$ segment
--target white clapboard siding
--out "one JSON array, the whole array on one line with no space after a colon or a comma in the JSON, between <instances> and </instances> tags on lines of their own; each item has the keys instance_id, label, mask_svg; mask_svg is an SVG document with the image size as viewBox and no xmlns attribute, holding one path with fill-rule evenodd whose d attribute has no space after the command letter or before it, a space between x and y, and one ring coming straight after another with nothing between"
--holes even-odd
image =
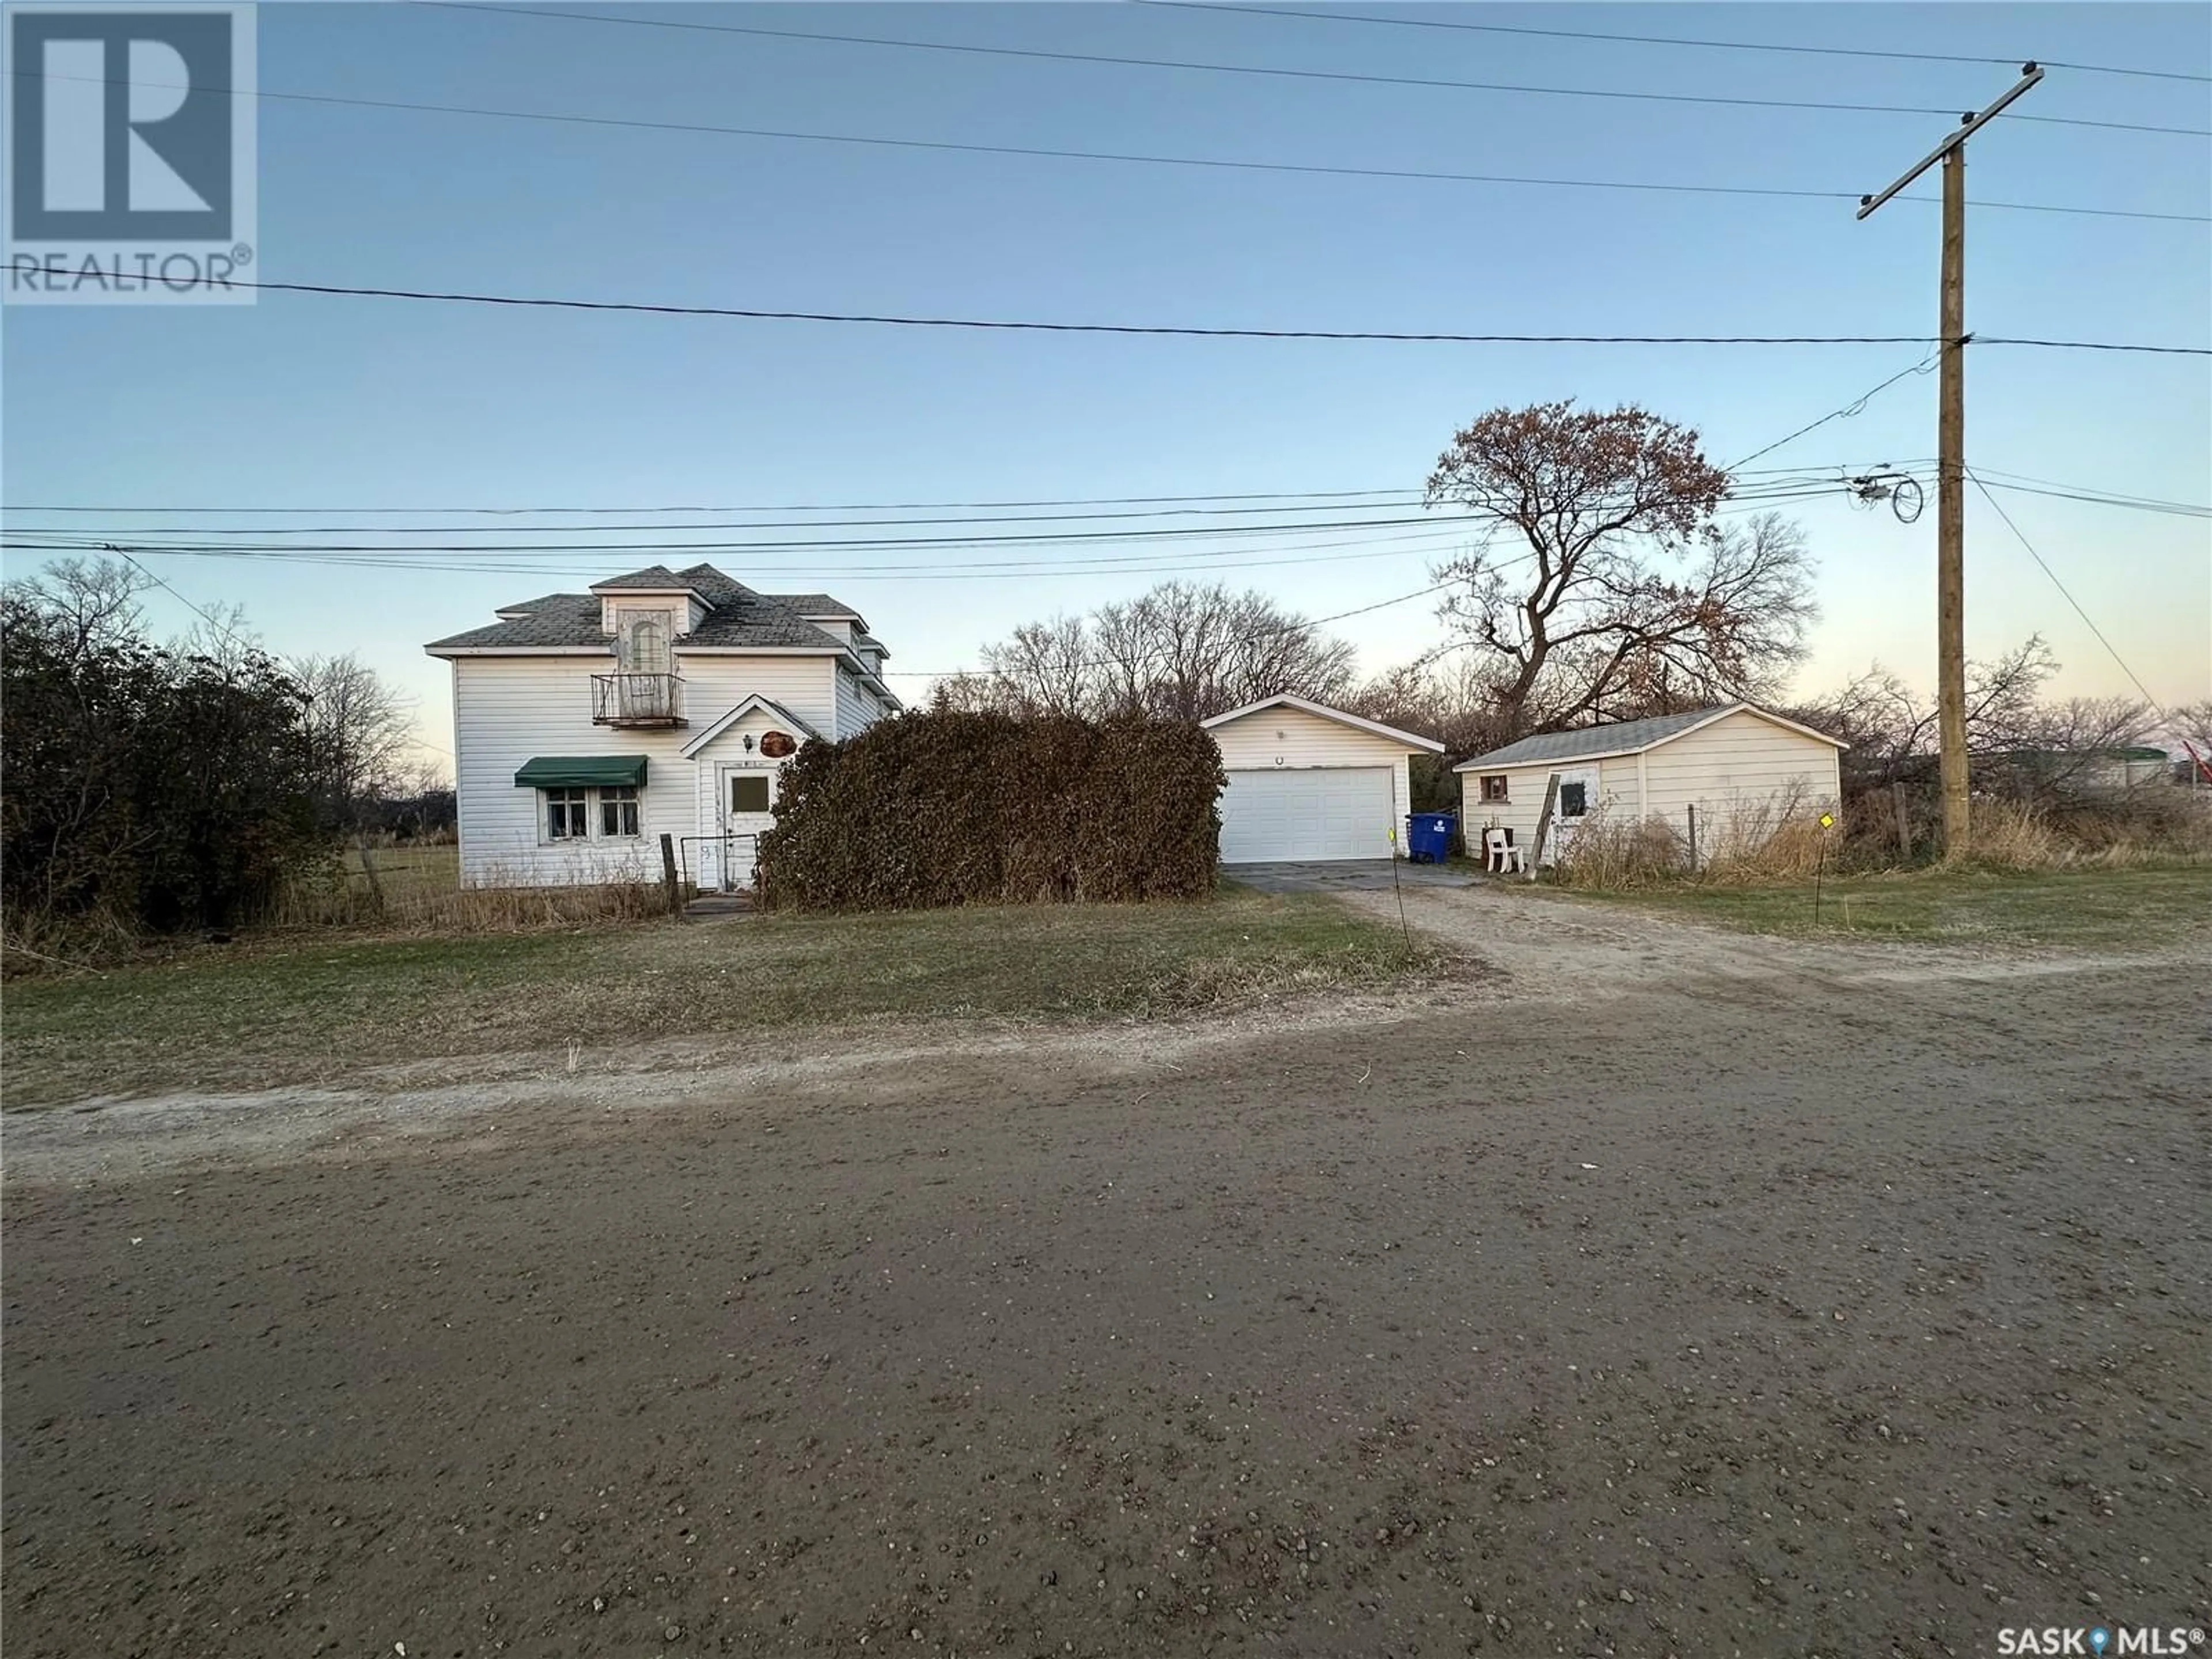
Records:
<instances>
[{"instance_id":1,"label":"white clapboard siding","mask_svg":"<svg viewBox=\"0 0 2212 1659\"><path fill-rule=\"evenodd\" d=\"M690 834L694 816L691 763L680 755L684 731L625 729L592 725L591 674L611 671L612 658L581 657L463 658L453 661L459 821L462 882L471 886L555 884L659 878L659 834ZM635 841L548 842L544 837L539 792L515 787L513 775L533 757L647 755L648 780L640 797L641 836Z\"/></svg>"},{"instance_id":2,"label":"white clapboard siding","mask_svg":"<svg viewBox=\"0 0 2212 1659\"><path fill-rule=\"evenodd\" d=\"M1396 829L1402 854L1403 821L1411 810L1407 749L1401 741L1382 737L1291 707L1265 707L1241 719L1211 728L1228 772L1321 768L1387 769L1390 781L1388 821L1378 826L1380 846L1370 856L1389 856L1389 831ZM1237 839L1224 830L1224 858ZM1224 816L1231 808L1224 798Z\"/></svg>"},{"instance_id":3,"label":"white clapboard siding","mask_svg":"<svg viewBox=\"0 0 2212 1659\"><path fill-rule=\"evenodd\" d=\"M881 717L881 709L874 696L853 672L841 669L836 675L836 729L830 735L841 739L854 735Z\"/></svg>"},{"instance_id":4,"label":"white clapboard siding","mask_svg":"<svg viewBox=\"0 0 2212 1659\"><path fill-rule=\"evenodd\" d=\"M1687 806L1698 806L1700 844L1710 845L1729 819L1743 811L1774 812L1792 805L1808 811L1834 806L1839 798L1837 749L1740 710L1648 754L1649 792L1642 808L1644 815L1658 817L1679 831L1686 828Z\"/></svg>"},{"instance_id":5,"label":"white clapboard siding","mask_svg":"<svg viewBox=\"0 0 2212 1659\"><path fill-rule=\"evenodd\" d=\"M454 659L455 751L462 882L477 887L660 879L659 836L688 836L713 832L711 761L685 757L682 748L696 734L750 696L768 697L822 732L831 731L836 711L831 657L688 654L678 649L688 728L626 729L592 724L591 676L614 668L609 656L465 657ZM548 841L544 836L540 793L514 786L514 773L535 757L629 754L647 757L647 781L640 797L641 836L633 840Z\"/></svg>"},{"instance_id":6,"label":"white clapboard siding","mask_svg":"<svg viewBox=\"0 0 2212 1659\"><path fill-rule=\"evenodd\" d=\"M834 655L786 656L684 653L678 649L678 667L684 678L687 714L693 732L701 731L750 696L757 695L775 702L826 737L832 732L836 716Z\"/></svg>"}]
</instances>

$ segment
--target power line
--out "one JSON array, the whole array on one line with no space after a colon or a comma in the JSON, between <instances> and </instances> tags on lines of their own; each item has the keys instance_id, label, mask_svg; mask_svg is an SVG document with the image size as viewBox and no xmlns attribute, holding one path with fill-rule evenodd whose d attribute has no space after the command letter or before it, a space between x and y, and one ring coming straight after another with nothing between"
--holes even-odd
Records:
<instances>
[{"instance_id":1,"label":"power line","mask_svg":"<svg viewBox=\"0 0 2212 1659\"><path fill-rule=\"evenodd\" d=\"M142 574L167 591L181 604L198 616L234 647L241 643L230 628L184 594L164 578L143 564L125 548L109 544L100 544L96 550L123 558Z\"/></svg>"},{"instance_id":2,"label":"power line","mask_svg":"<svg viewBox=\"0 0 2212 1659\"><path fill-rule=\"evenodd\" d=\"M1746 457L1729 471L1736 471L1751 460L1759 459L1834 420L1852 417L1863 410L1875 395L1910 376L1926 374L1937 360L1932 355L1884 380L1848 404L1819 418Z\"/></svg>"},{"instance_id":3,"label":"power line","mask_svg":"<svg viewBox=\"0 0 2212 1659\"><path fill-rule=\"evenodd\" d=\"M2013 484L2038 485L2053 490L2080 491L2117 504L2140 504L2184 508L2192 511L2210 510L2194 503L2176 502L2168 498L2152 497L2140 493L2113 490L2094 486L1983 466L1978 470L1985 480L2002 480Z\"/></svg>"},{"instance_id":4,"label":"power line","mask_svg":"<svg viewBox=\"0 0 2212 1659\"><path fill-rule=\"evenodd\" d=\"M1989 483L1978 477L1976 482L1984 489L1994 489L2099 505L2201 519L2212 518L2212 507L2202 504L2128 497L2061 489L2039 488L2032 485L2002 482Z\"/></svg>"},{"instance_id":5,"label":"power line","mask_svg":"<svg viewBox=\"0 0 2212 1659\"><path fill-rule=\"evenodd\" d=\"M1614 89L1581 88L1204 62L908 40L731 24L719 24L474 3L467 0L413 0L430 9L488 12L502 15L940 52L1314 81L1698 106L1956 117L1955 108L1771 99ZM2057 117L2019 117L2044 123L2210 138L2212 130Z\"/></svg>"},{"instance_id":6,"label":"power line","mask_svg":"<svg viewBox=\"0 0 2212 1659\"><path fill-rule=\"evenodd\" d=\"M510 507L459 506L408 507L340 505L266 506L83 504L8 507L5 514L243 514L302 515L311 514L529 516L671 514L877 512L968 510L1236 501L1354 501L1358 498L1399 495L1408 492L1403 484L1385 488L1352 490L1262 492L1014 500L819 503L780 503ZM1761 474L1802 474L1803 468L1759 469Z\"/></svg>"},{"instance_id":7,"label":"power line","mask_svg":"<svg viewBox=\"0 0 2212 1659\"><path fill-rule=\"evenodd\" d=\"M571 535L777 529L888 529L916 526L1029 524L1346 511L1342 503L1326 503L1308 507L1279 504L1264 507L1177 508L868 520L720 520L532 526L535 533ZM344 524L273 526L193 526L189 533L205 536L343 534L488 536L510 533L514 526L501 525L411 525L388 529L371 525ZM1388 511L1422 506L1422 497L1412 495L1361 505L1357 511ZM1322 526L1292 524L1249 526L1255 532ZM1146 533L1208 533L1169 527ZM1225 534L1245 527L1225 526Z\"/></svg>"},{"instance_id":8,"label":"power line","mask_svg":"<svg viewBox=\"0 0 2212 1659\"><path fill-rule=\"evenodd\" d=\"M1279 505L1257 507L1206 508L863 520L672 520L656 522L533 525L300 525L247 526L191 525L167 533L199 538L350 534L399 537L505 535L522 527L535 533L563 535L648 534L739 530L906 529L917 526L1057 524L1197 516L1210 517L1293 512L1345 511L1340 502L1304 507ZM1290 521L1257 525L1153 526L1121 531L935 538L866 538L837 541L772 542L752 544L773 551L795 545L893 547L1030 543L1073 539L1202 538L1326 529L1382 528L1427 522L1419 518ZM636 552L666 550L659 543L479 544L474 547L426 548L422 551ZM1778 482L1735 491L1738 500L1788 499L1803 492L1806 483ZM1425 507L1425 497L1414 495L1359 505L1356 511L1381 512ZM15 534L77 535L77 531L14 524ZM321 545L316 550L390 550L381 544L372 547ZM161 527L139 526L133 534L157 533ZM16 509L10 518L37 509Z\"/></svg>"},{"instance_id":9,"label":"power line","mask_svg":"<svg viewBox=\"0 0 2212 1659\"><path fill-rule=\"evenodd\" d=\"M1632 34L1323 11L1300 10L1259 5L1212 3L1207 0L1133 0L1169 9L1237 13L1368 24L1717 50L1726 50L1982 65L2013 65L2022 60L2018 57L1972 55ZM2049 67L2085 72L2212 83L2212 76L2124 66L2087 64L2037 59Z\"/></svg>"},{"instance_id":10,"label":"power line","mask_svg":"<svg viewBox=\"0 0 2212 1659\"><path fill-rule=\"evenodd\" d=\"M1286 633L1301 633L1334 623L1421 599L1456 585L1456 578L1394 598L1323 617L1300 619L1224 642L1224 649ZM1129 657L1105 657L1054 665L1057 668L1111 667L1152 659L1163 654L1159 647ZM894 671L894 677L941 678L960 678L979 672L971 668L951 671L920 670ZM1533 555L1506 562L1500 568L1527 562Z\"/></svg>"},{"instance_id":11,"label":"power line","mask_svg":"<svg viewBox=\"0 0 2212 1659\"><path fill-rule=\"evenodd\" d=\"M2154 709L2163 713L2163 707L2131 668L2008 514L2002 505L1970 467L1965 469L2001 519L2077 615Z\"/></svg>"},{"instance_id":12,"label":"power line","mask_svg":"<svg viewBox=\"0 0 2212 1659\"><path fill-rule=\"evenodd\" d=\"M215 550L287 557L307 554L352 554L388 558L437 558L457 554L474 557L526 554L593 558L652 556L658 562L691 556L831 551L924 552L996 548L1122 545L1133 543L1215 541L1316 532L1360 532L1434 526L1438 520L1425 512L1411 517L1235 526L1174 526L929 537L873 537L738 541L574 543L508 542L491 544L184 541L182 536L213 538L234 534L227 529L198 529L170 532L162 544L170 551ZM1838 486L1828 480L1783 483L1731 493L1730 502L1741 506L1766 505L1826 494ZM83 531L18 526L10 533L45 539L12 544L76 550L86 545ZM439 526L371 532L396 537L440 533ZM161 534L161 526L141 526L132 533L142 538ZM264 530L264 534L314 533ZM1348 544L1321 543L1297 545L1330 546Z\"/></svg>"},{"instance_id":13,"label":"power line","mask_svg":"<svg viewBox=\"0 0 2212 1659\"><path fill-rule=\"evenodd\" d=\"M877 137L531 111L254 88L222 88L234 95L311 104L598 127L830 144L1187 168L1508 186L1767 198L1855 203L1861 199L1861 191L1470 173L1437 170L1325 165ZM2066 204L1977 201L1974 208L2193 223L2212 222L2212 216ZM176 90L167 83L133 81L129 85ZM18 69L14 73L30 76L37 70ZM1905 198L1929 204L1932 198Z\"/></svg>"},{"instance_id":14,"label":"power line","mask_svg":"<svg viewBox=\"0 0 2212 1659\"><path fill-rule=\"evenodd\" d=\"M199 285L313 295L608 313L988 331L1160 337L1431 343L1718 345L1782 345L1939 344L1934 337L1886 335L1700 336L1697 335L1492 334L1349 330L1277 329L1058 322L791 311L635 301L618 301L300 283L264 282L201 276L177 283L123 273L102 281L156 283L179 291ZM1981 344L2212 357L2212 348L2070 340L1976 336ZM416 0L417 3L449 3L452 0Z\"/></svg>"},{"instance_id":15,"label":"power line","mask_svg":"<svg viewBox=\"0 0 2212 1659\"><path fill-rule=\"evenodd\" d=\"M748 566L755 579L780 575L814 580L1036 580L1051 576L1169 575L1186 571L1229 573L1292 566L1352 562L1406 556L1463 538L1469 531L1457 521L1431 521L1432 529L1404 535L1207 552L1121 555L1070 560L966 561L957 564L889 564L837 568L813 562L775 567ZM261 548L214 544L199 546L143 542L130 544L130 551L142 555L272 562L280 566L398 571L408 574L533 575L574 579L574 568L514 559L486 562L483 556L422 558L424 550L393 549L375 552L325 553L301 548ZM50 541L0 541L0 549L52 554L100 550L109 543ZM1772 499L1761 498L1723 507L1716 516L1731 517L1771 509ZM1248 556L1291 552L1300 548L1337 549L1350 547L1369 550L1287 557ZM600 550L633 556L671 550L645 545ZM1829 495L1838 486L1829 483L1784 500ZM696 545L679 550L686 555L721 550Z\"/></svg>"},{"instance_id":16,"label":"power line","mask_svg":"<svg viewBox=\"0 0 2212 1659\"><path fill-rule=\"evenodd\" d=\"M819 580L1036 580L1060 575L1170 574L1186 570L1233 571L1401 556L1463 538L1465 529L1455 524L1396 539L1415 545L1376 550L1374 542L1322 543L1322 547L1363 547L1370 551L1282 558L1247 558L1242 553L1271 553L1271 549L1233 550L1210 556L1169 555L1044 562L1032 561L972 562L953 565L889 565L834 568L816 564L748 568L753 576L783 575ZM535 574L573 579L574 569L525 562L489 563L446 559L427 565L420 561L369 554L283 553L218 546L196 547L137 543L131 550L148 556L274 561L285 568L315 567L402 571L415 578L425 574ZM97 545L0 542L0 548L47 553L97 550Z\"/></svg>"}]
</instances>

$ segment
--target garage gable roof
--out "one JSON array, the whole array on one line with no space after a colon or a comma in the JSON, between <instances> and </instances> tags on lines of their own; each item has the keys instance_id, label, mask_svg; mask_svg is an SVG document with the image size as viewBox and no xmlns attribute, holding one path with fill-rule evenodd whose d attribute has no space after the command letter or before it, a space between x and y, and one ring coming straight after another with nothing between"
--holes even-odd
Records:
<instances>
[{"instance_id":1,"label":"garage gable roof","mask_svg":"<svg viewBox=\"0 0 2212 1659\"><path fill-rule=\"evenodd\" d=\"M1739 711L1841 750L1850 747L1844 741L1741 701L1710 708L1533 736L1457 764L1454 772L1487 771L1559 761L1610 758L1647 751L1692 732Z\"/></svg>"},{"instance_id":2,"label":"garage gable roof","mask_svg":"<svg viewBox=\"0 0 2212 1659\"><path fill-rule=\"evenodd\" d=\"M1376 736L1401 742L1409 748L1438 755L1443 751L1443 744L1291 694L1280 694L1212 717L1200 723L1206 729L1216 728L1274 707L1287 707Z\"/></svg>"}]
</instances>

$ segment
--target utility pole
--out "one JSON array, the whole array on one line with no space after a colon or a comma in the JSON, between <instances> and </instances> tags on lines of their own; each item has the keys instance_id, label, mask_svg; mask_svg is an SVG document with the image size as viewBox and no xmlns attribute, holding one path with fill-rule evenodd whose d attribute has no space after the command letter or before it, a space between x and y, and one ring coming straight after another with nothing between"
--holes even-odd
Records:
<instances>
[{"instance_id":1,"label":"utility pole","mask_svg":"<svg viewBox=\"0 0 2212 1659\"><path fill-rule=\"evenodd\" d=\"M1940 161L1942 164L1937 553L1938 712L1944 853L1947 859L1961 857L1969 848L1969 782L1965 723L1965 661L1963 616L1964 489L1964 351L1970 338L1965 329L1965 141L2044 78L2044 70L2030 61L2016 83L1981 112L1963 116L1961 127L1880 194L1863 198L1856 217L1863 221Z\"/></svg>"}]
</instances>

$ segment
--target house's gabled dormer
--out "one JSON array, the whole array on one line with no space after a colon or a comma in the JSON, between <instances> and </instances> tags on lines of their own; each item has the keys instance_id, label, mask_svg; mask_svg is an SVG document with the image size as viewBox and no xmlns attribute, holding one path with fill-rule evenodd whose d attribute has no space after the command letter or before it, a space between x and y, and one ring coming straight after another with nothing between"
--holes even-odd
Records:
<instances>
[{"instance_id":1,"label":"house's gabled dormer","mask_svg":"<svg viewBox=\"0 0 2212 1659\"><path fill-rule=\"evenodd\" d=\"M590 591L601 600L601 630L620 643L638 624L647 623L664 630L663 640L671 642L696 630L711 609L707 599L685 578L659 565L593 585Z\"/></svg>"}]
</instances>

